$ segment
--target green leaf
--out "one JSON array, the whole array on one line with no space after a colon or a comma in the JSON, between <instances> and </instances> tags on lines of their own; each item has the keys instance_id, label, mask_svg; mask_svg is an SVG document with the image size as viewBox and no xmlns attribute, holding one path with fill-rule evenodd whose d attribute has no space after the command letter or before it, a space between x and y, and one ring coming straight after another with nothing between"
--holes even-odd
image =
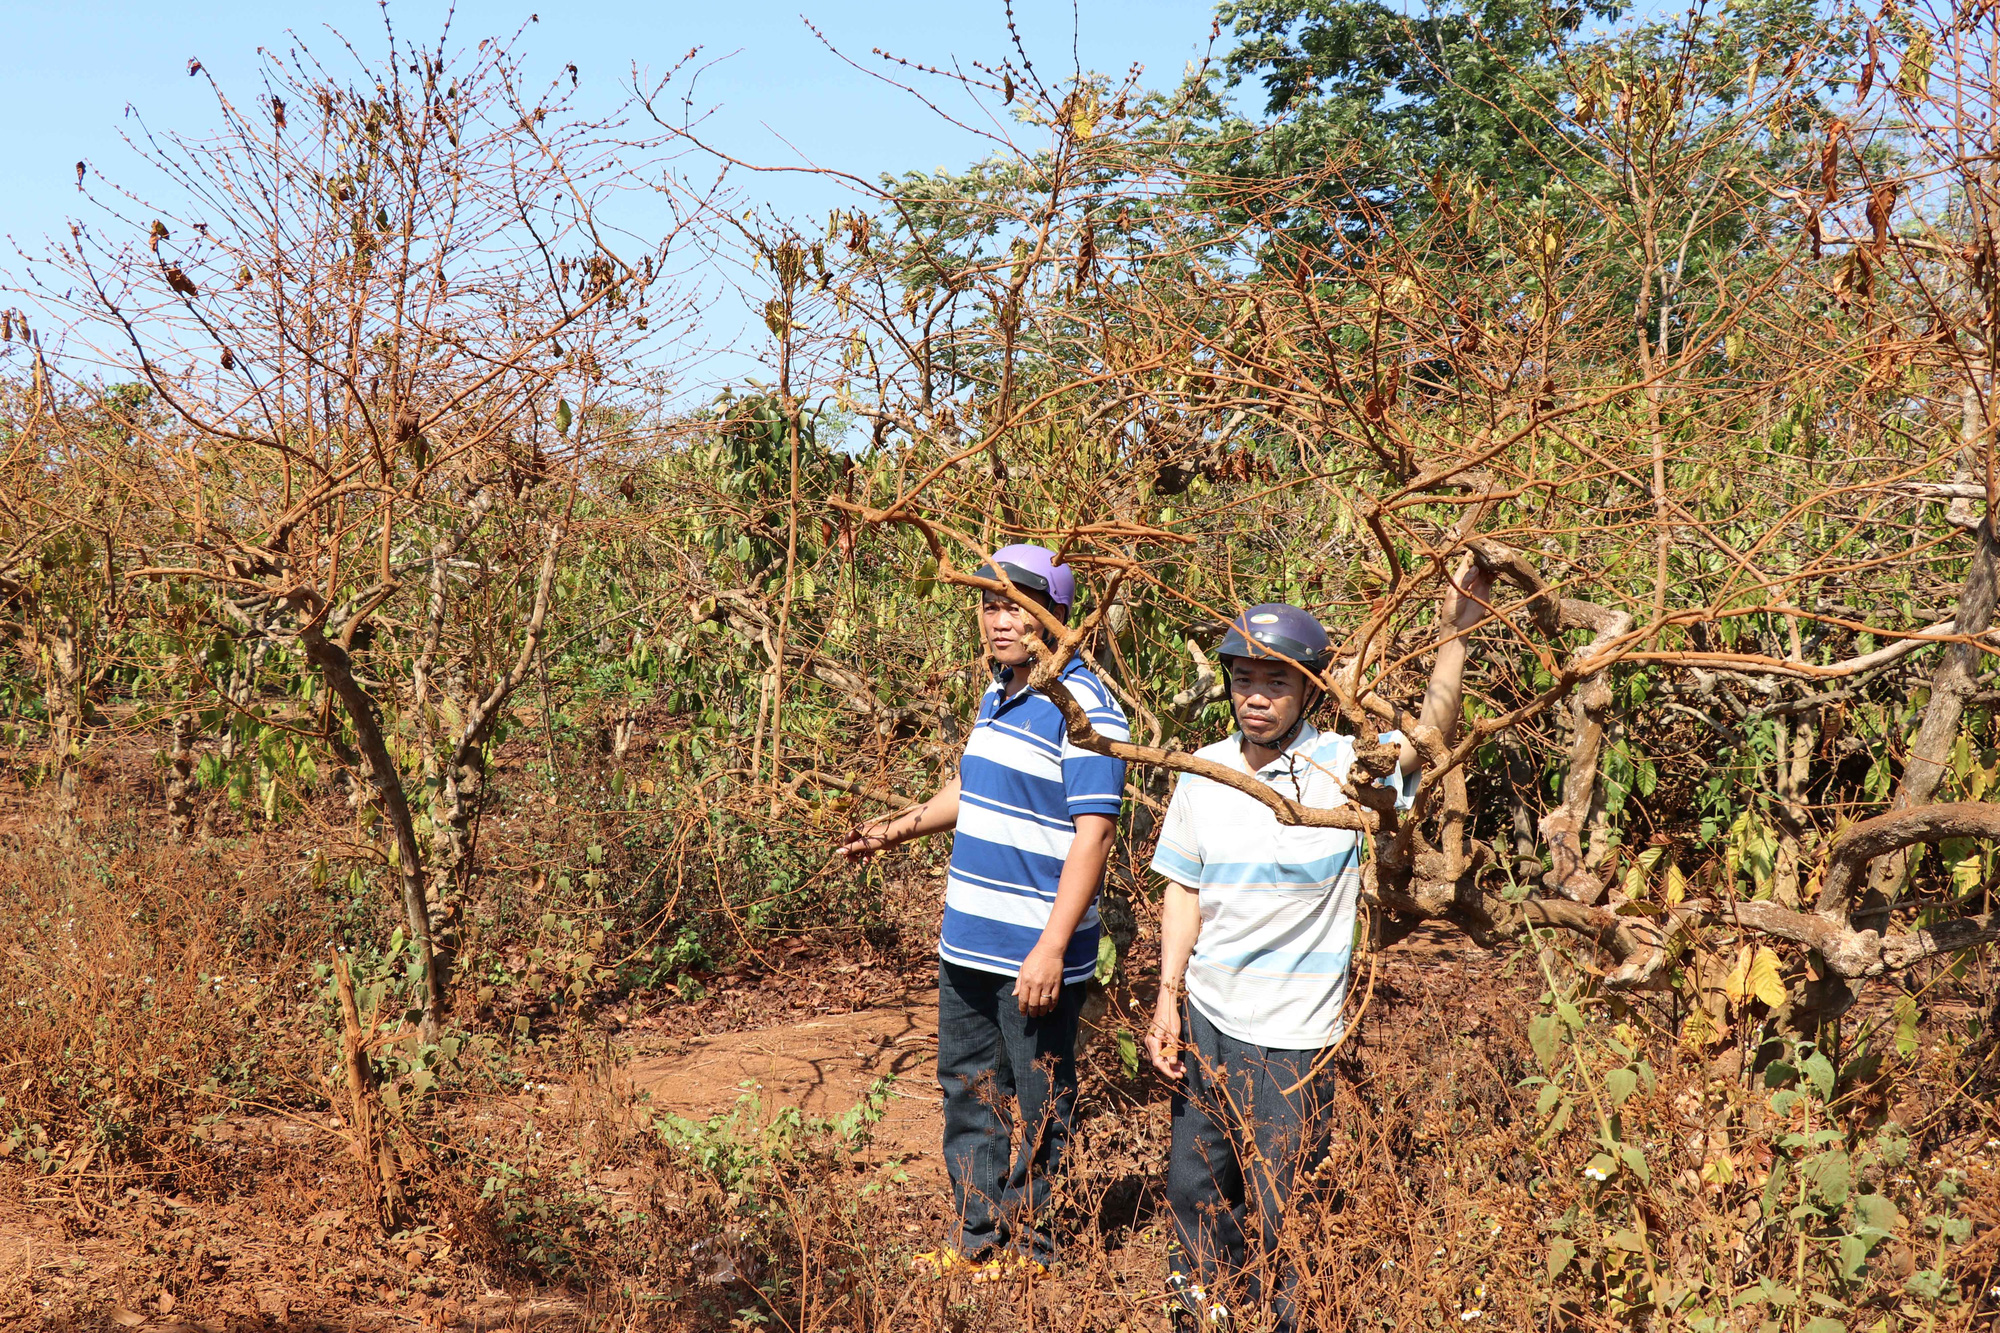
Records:
<instances>
[{"instance_id":1,"label":"green leaf","mask_svg":"<svg viewBox=\"0 0 2000 1333\"><path fill-rule=\"evenodd\" d=\"M1832 1100L1835 1084L1835 1070L1830 1060L1821 1053L1816 1052L1801 1064L1801 1072L1823 1100Z\"/></svg>"},{"instance_id":2,"label":"green leaf","mask_svg":"<svg viewBox=\"0 0 2000 1333\"><path fill-rule=\"evenodd\" d=\"M1108 932L1100 935L1095 976L1096 981L1101 985L1109 985L1115 973L1119 956L1116 943Z\"/></svg>"},{"instance_id":3,"label":"green leaf","mask_svg":"<svg viewBox=\"0 0 2000 1333\"><path fill-rule=\"evenodd\" d=\"M1819 1197L1832 1207L1838 1208L1845 1204L1851 1191L1852 1179L1851 1162L1844 1150L1835 1149L1815 1155L1802 1165L1801 1172L1810 1181Z\"/></svg>"},{"instance_id":4,"label":"green leaf","mask_svg":"<svg viewBox=\"0 0 2000 1333\"><path fill-rule=\"evenodd\" d=\"M1537 1099L1536 1110L1538 1114L1543 1115L1549 1114L1561 1098L1562 1090L1560 1086L1551 1082L1544 1085Z\"/></svg>"},{"instance_id":5,"label":"green leaf","mask_svg":"<svg viewBox=\"0 0 2000 1333\"><path fill-rule=\"evenodd\" d=\"M1638 1085L1638 1075L1630 1068L1619 1068L1611 1071L1605 1076L1606 1089L1614 1106L1621 1105L1631 1097Z\"/></svg>"},{"instance_id":6,"label":"green leaf","mask_svg":"<svg viewBox=\"0 0 2000 1333\"><path fill-rule=\"evenodd\" d=\"M1934 1301L1941 1297L1951 1284L1946 1274L1934 1269L1915 1272L1906 1281L1906 1290L1911 1294L1925 1300Z\"/></svg>"},{"instance_id":7,"label":"green leaf","mask_svg":"<svg viewBox=\"0 0 2000 1333\"><path fill-rule=\"evenodd\" d=\"M1891 1237L1903 1221L1893 1202L1882 1194L1870 1193L1853 1196L1854 1233L1872 1241Z\"/></svg>"},{"instance_id":8,"label":"green leaf","mask_svg":"<svg viewBox=\"0 0 2000 1333\"><path fill-rule=\"evenodd\" d=\"M567 435L573 420L572 410L566 399L559 397L555 419L556 427L559 435Z\"/></svg>"},{"instance_id":9,"label":"green leaf","mask_svg":"<svg viewBox=\"0 0 2000 1333\"><path fill-rule=\"evenodd\" d=\"M1808 1320L1803 1327L1803 1333L1847 1333L1847 1327L1844 1322L1827 1316L1817 1316Z\"/></svg>"},{"instance_id":10,"label":"green leaf","mask_svg":"<svg viewBox=\"0 0 2000 1333\"><path fill-rule=\"evenodd\" d=\"M1623 1161L1643 1183L1650 1185L1651 1181L1649 1166L1642 1150L1635 1145L1622 1144L1618 1152Z\"/></svg>"},{"instance_id":11,"label":"green leaf","mask_svg":"<svg viewBox=\"0 0 2000 1333\"><path fill-rule=\"evenodd\" d=\"M1531 1045L1536 1055L1545 1068L1553 1069L1556 1063L1561 1030L1559 1020L1552 1016L1544 1015L1531 1020L1528 1026L1528 1034Z\"/></svg>"},{"instance_id":12,"label":"green leaf","mask_svg":"<svg viewBox=\"0 0 2000 1333\"><path fill-rule=\"evenodd\" d=\"M1121 1064L1127 1077L1132 1078L1136 1077L1139 1071L1139 1047L1135 1035L1128 1029L1121 1028L1116 1035L1116 1042Z\"/></svg>"},{"instance_id":13,"label":"green leaf","mask_svg":"<svg viewBox=\"0 0 2000 1333\"><path fill-rule=\"evenodd\" d=\"M1837 1265L1839 1273L1843 1280L1852 1282L1857 1279L1865 1268L1870 1249L1868 1241L1859 1236L1849 1235L1840 1238L1837 1249Z\"/></svg>"},{"instance_id":14,"label":"green leaf","mask_svg":"<svg viewBox=\"0 0 2000 1333\"><path fill-rule=\"evenodd\" d=\"M1784 1159L1778 1158L1773 1161L1760 1201L1761 1215L1766 1218L1773 1217L1782 1198L1789 1172Z\"/></svg>"},{"instance_id":15,"label":"green leaf","mask_svg":"<svg viewBox=\"0 0 2000 1333\"><path fill-rule=\"evenodd\" d=\"M1551 1243L1548 1265L1549 1276L1553 1279L1565 1271L1575 1258L1576 1250L1575 1244L1566 1238L1558 1238Z\"/></svg>"},{"instance_id":16,"label":"green leaf","mask_svg":"<svg viewBox=\"0 0 2000 1333\"><path fill-rule=\"evenodd\" d=\"M1905 1060L1913 1059L1920 1049L1918 1030L1918 1006L1915 996L1906 993L1898 997L1894 1005L1895 1029L1895 1042L1898 1054Z\"/></svg>"}]
</instances>

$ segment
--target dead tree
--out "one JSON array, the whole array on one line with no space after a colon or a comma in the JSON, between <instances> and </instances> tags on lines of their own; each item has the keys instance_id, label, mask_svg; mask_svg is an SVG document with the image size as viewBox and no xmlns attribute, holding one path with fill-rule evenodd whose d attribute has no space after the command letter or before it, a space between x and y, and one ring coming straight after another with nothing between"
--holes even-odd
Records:
<instances>
[{"instance_id":1,"label":"dead tree","mask_svg":"<svg viewBox=\"0 0 2000 1333\"><path fill-rule=\"evenodd\" d=\"M251 668L221 689L253 689L258 653L281 647L322 684L335 709L296 724L357 767L383 828L411 939L424 971L423 1030L434 1038L446 1016L457 904L471 869L485 751L508 698L538 657L554 611L558 544L586 462L624 428L604 407L631 386L619 374L648 345L673 333L687 312L666 290L663 258L674 237L626 252L621 229L599 224L599 204L647 177L658 140L625 136L618 122L584 118L558 89L527 94L517 52L497 41L455 57L387 35L385 57L341 77L303 48L271 61L268 96L246 105L217 94L223 128L214 141L149 140L162 181L187 184L135 235L126 194L113 194L104 227L76 228L37 269L44 302L69 314L72 346L145 388L144 412L99 386L82 384L151 462L148 490L174 523L125 576L202 590L254 626ZM426 770L438 778L431 838L420 838L411 793ZM458 580L452 561L470 552L478 577ZM415 753L389 742L396 735L421 738Z\"/></svg>"}]
</instances>

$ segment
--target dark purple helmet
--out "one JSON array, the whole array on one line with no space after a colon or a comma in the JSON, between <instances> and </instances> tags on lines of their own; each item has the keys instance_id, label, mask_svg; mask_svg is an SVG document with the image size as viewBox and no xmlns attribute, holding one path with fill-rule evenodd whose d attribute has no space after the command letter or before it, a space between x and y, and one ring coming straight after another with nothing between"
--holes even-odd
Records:
<instances>
[{"instance_id":1,"label":"dark purple helmet","mask_svg":"<svg viewBox=\"0 0 2000 1333\"><path fill-rule=\"evenodd\" d=\"M1220 659L1257 657L1291 661L1312 672L1322 671L1331 661L1331 644L1326 631L1314 617L1302 609L1286 604L1260 604L1246 609L1231 624L1217 651Z\"/></svg>"},{"instance_id":2,"label":"dark purple helmet","mask_svg":"<svg viewBox=\"0 0 2000 1333\"><path fill-rule=\"evenodd\" d=\"M998 580L995 565L1003 570L1013 585L1024 590L1043 594L1066 615L1075 598L1075 581L1073 573L1067 565L1058 564L1053 553L1040 546L1031 544L1014 544L995 551L992 559L975 571L974 577Z\"/></svg>"}]
</instances>

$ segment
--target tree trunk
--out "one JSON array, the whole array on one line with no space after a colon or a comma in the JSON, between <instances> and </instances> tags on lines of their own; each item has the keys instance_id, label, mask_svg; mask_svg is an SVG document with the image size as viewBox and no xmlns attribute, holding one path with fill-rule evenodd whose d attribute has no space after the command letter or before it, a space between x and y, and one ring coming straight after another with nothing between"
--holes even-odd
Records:
<instances>
[{"instance_id":1,"label":"tree trunk","mask_svg":"<svg viewBox=\"0 0 2000 1333\"><path fill-rule=\"evenodd\" d=\"M194 832L194 765L192 749L192 721L186 713L177 713L171 721L167 756L166 807L169 840L176 845L190 841Z\"/></svg>"},{"instance_id":2,"label":"tree trunk","mask_svg":"<svg viewBox=\"0 0 2000 1333\"><path fill-rule=\"evenodd\" d=\"M411 1221L397 1156L389 1137L375 1071L367 1049L372 1030L363 1033L351 975L345 957L335 952L334 971L343 1020L343 1066L350 1099L351 1142L370 1185L371 1202L382 1230L389 1235L404 1229Z\"/></svg>"},{"instance_id":3,"label":"tree trunk","mask_svg":"<svg viewBox=\"0 0 2000 1333\"><path fill-rule=\"evenodd\" d=\"M1543 880L1544 885L1581 904L1594 904L1603 897L1606 885L1595 872L1608 852L1608 831L1604 826L1602 786L1599 769L1615 700L1608 674L1600 671L1583 680L1569 703L1573 735L1560 804L1541 819L1540 830L1551 851L1552 867ZM1605 643L1630 629L1631 615L1564 598L1560 606L1563 626L1595 629L1593 646ZM1586 852L1583 839L1588 830L1591 848Z\"/></svg>"},{"instance_id":4,"label":"tree trunk","mask_svg":"<svg viewBox=\"0 0 2000 1333\"><path fill-rule=\"evenodd\" d=\"M1506 780L1509 787L1513 849L1514 876L1520 883L1531 884L1539 882L1543 869L1536 831L1536 798L1539 794L1539 776L1531 755L1513 730L1507 730L1497 737L1506 761Z\"/></svg>"},{"instance_id":5,"label":"tree trunk","mask_svg":"<svg viewBox=\"0 0 2000 1333\"><path fill-rule=\"evenodd\" d=\"M1798 907L1802 901L1801 869L1815 834L1803 799L1818 735L1812 714L1801 714L1788 736L1783 718L1779 718L1773 784L1776 799L1772 807L1780 832L1775 871L1775 897L1787 907Z\"/></svg>"},{"instance_id":6,"label":"tree trunk","mask_svg":"<svg viewBox=\"0 0 2000 1333\"><path fill-rule=\"evenodd\" d=\"M58 842L65 847L74 844L77 835L78 769L83 735L82 698L82 656L70 625L66 622L39 644L45 706L48 722L48 777L56 790L55 823Z\"/></svg>"},{"instance_id":7,"label":"tree trunk","mask_svg":"<svg viewBox=\"0 0 2000 1333\"><path fill-rule=\"evenodd\" d=\"M300 637L308 656L346 712L354 731L362 775L372 784L395 841L397 864L408 929L424 981L423 1040L436 1042L447 1006L446 982L435 955L425 891L424 861L404 786L386 744L379 709L367 691L355 678L348 651L327 637L317 621L309 620Z\"/></svg>"},{"instance_id":8,"label":"tree trunk","mask_svg":"<svg viewBox=\"0 0 2000 1333\"><path fill-rule=\"evenodd\" d=\"M537 577L534 600L519 655L482 698L455 700L462 720L441 773L441 782L430 811L433 827L429 872L420 876L420 892L431 929L432 971L440 996L446 991L462 941L461 924L473 866L474 834L486 787L486 747L504 704L539 660L551 602L562 525L554 523Z\"/></svg>"},{"instance_id":9,"label":"tree trunk","mask_svg":"<svg viewBox=\"0 0 2000 1333\"><path fill-rule=\"evenodd\" d=\"M1966 701L1975 690L1984 653L1976 647L1957 643L1946 646L1944 658L1932 676L1930 697L1890 807L1891 814L1931 803L1948 769L1950 753L1957 739ZM1977 637L1991 627L1995 610L1996 580L2000 578L2000 549L1990 515L1977 528L1978 545L1969 562L1953 615L1956 633ZM1855 919L1864 928L1881 929L1901 887L1909 862L1909 852L1899 849L1876 862L1870 872L1867 896Z\"/></svg>"}]
</instances>

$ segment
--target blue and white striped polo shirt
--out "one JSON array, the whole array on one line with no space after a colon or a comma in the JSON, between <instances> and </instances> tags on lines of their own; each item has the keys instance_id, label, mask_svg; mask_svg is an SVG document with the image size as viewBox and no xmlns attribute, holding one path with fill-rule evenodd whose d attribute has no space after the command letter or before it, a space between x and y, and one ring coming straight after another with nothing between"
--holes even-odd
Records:
<instances>
[{"instance_id":1,"label":"blue and white striped polo shirt","mask_svg":"<svg viewBox=\"0 0 2000 1333\"><path fill-rule=\"evenodd\" d=\"M939 950L944 961L1014 977L1047 924L1079 813L1118 817L1123 800L1124 762L1076 748L1067 741L1062 716L1051 700L1030 689L1006 699L998 681L985 692L960 767L961 791ZM1081 663L1073 661L1058 680L1084 708L1100 735L1122 740L1130 735L1125 715L1101 682ZM1064 980L1072 983L1090 978L1097 964L1099 921L1094 902L1071 937L1064 959Z\"/></svg>"},{"instance_id":2,"label":"blue and white striped polo shirt","mask_svg":"<svg viewBox=\"0 0 2000 1333\"><path fill-rule=\"evenodd\" d=\"M1182 774L1173 794L1151 868L1199 894L1201 927L1185 978L1186 995L1219 1030L1241 1041L1269 1048L1310 1051L1340 1038L1360 883L1363 836L1349 830L1280 825L1274 813L1248 795L1194 774ZM1284 795L1310 807L1329 808L1347 803L1340 786L1355 758L1350 737L1320 732L1307 722L1286 752L1254 775ZM1196 752L1198 756L1248 773L1238 733ZM1417 783L1395 771L1384 784L1398 786L1398 805L1407 809ZM1385 733L1384 742L1400 742L1401 733Z\"/></svg>"}]
</instances>

